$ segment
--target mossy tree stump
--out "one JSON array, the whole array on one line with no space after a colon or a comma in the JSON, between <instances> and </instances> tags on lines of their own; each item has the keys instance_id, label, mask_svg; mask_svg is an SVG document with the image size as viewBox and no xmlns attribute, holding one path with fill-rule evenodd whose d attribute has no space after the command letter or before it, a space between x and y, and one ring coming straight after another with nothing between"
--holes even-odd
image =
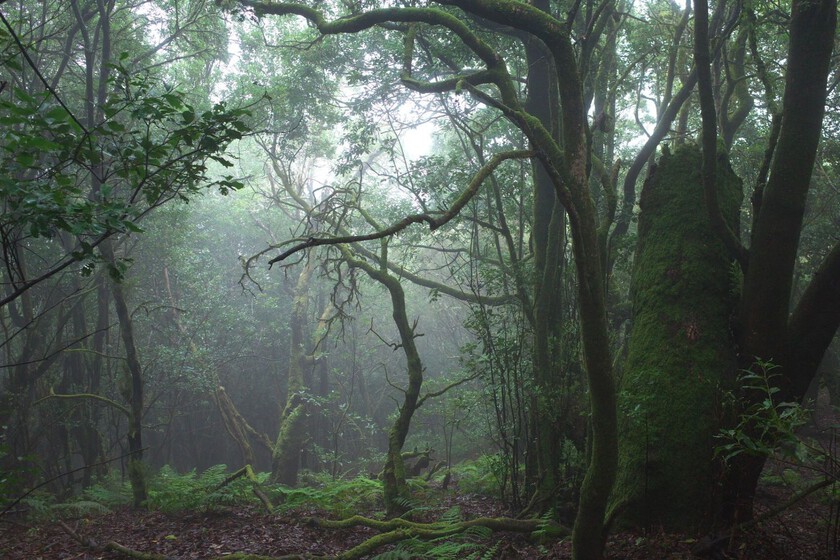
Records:
<instances>
[{"instance_id":1,"label":"mossy tree stump","mask_svg":"<svg viewBox=\"0 0 840 560\"><path fill-rule=\"evenodd\" d=\"M614 513L622 523L640 526L658 525L695 531L710 521L710 512L714 512L720 469L713 458L717 432L723 419L722 390L732 382L736 366L730 323L737 295L736 270L724 246L714 232L704 203L700 151L696 146L683 146L673 154L666 152L645 184L641 197L638 239L631 289L633 324L626 365L619 387L619 472L612 500ZM733 173L724 154L718 157L718 194L723 215L735 232L742 195L740 181Z\"/></svg>"}]
</instances>

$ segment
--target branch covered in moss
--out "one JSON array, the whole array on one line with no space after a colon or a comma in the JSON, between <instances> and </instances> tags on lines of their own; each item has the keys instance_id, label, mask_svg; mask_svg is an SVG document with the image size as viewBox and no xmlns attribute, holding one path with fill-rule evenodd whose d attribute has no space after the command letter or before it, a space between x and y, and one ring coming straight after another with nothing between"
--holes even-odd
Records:
<instances>
[{"instance_id":1,"label":"branch covered in moss","mask_svg":"<svg viewBox=\"0 0 840 560\"><path fill-rule=\"evenodd\" d=\"M239 478L244 477L251 483L252 491L263 504L269 513L273 513L273 506L270 500L263 490L250 464L247 464L241 469L230 475L217 486L215 490L217 491Z\"/></svg>"},{"instance_id":2,"label":"branch covered in moss","mask_svg":"<svg viewBox=\"0 0 840 560\"><path fill-rule=\"evenodd\" d=\"M99 401L112 407L123 413L128 417L131 415L129 409L125 406L113 400L97 394L88 393L68 394L55 394L51 388L50 390L50 394L38 400L33 404L39 404L49 399L87 399Z\"/></svg>"}]
</instances>

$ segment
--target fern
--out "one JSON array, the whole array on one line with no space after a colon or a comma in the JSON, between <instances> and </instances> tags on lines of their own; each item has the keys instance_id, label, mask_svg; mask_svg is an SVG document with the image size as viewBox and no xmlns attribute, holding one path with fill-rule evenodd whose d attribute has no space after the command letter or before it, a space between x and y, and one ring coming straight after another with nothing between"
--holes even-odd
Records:
<instances>
[{"instance_id":1,"label":"fern","mask_svg":"<svg viewBox=\"0 0 840 560\"><path fill-rule=\"evenodd\" d=\"M458 506L453 506L446 511L440 516L439 521L447 523L456 523L462 521L463 519L461 508Z\"/></svg>"},{"instance_id":2,"label":"fern","mask_svg":"<svg viewBox=\"0 0 840 560\"><path fill-rule=\"evenodd\" d=\"M463 534L463 538L467 539L478 540L487 540L492 536L493 532L490 528L483 526L474 525L466 529Z\"/></svg>"},{"instance_id":3,"label":"fern","mask_svg":"<svg viewBox=\"0 0 840 560\"><path fill-rule=\"evenodd\" d=\"M427 551L424 556L426 558L431 558L443 560L454 560L472 557L477 550L478 546L474 543L466 542L461 542L458 540L447 540L438 542L435 546Z\"/></svg>"},{"instance_id":4,"label":"fern","mask_svg":"<svg viewBox=\"0 0 840 560\"><path fill-rule=\"evenodd\" d=\"M480 556L475 556L476 560L490 560L496 557L500 547L501 541L498 541L495 543L481 554Z\"/></svg>"},{"instance_id":5,"label":"fern","mask_svg":"<svg viewBox=\"0 0 840 560\"><path fill-rule=\"evenodd\" d=\"M373 557L371 560L415 560L417 557L409 550L402 549L398 547L398 548L384 552Z\"/></svg>"},{"instance_id":6,"label":"fern","mask_svg":"<svg viewBox=\"0 0 840 560\"><path fill-rule=\"evenodd\" d=\"M50 511L54 504L54 496L43 492L34 492L19 502L27 510L27 517L33 520L42 521L51 519Z\"/></svg>"},{"instance_id":7,"label":"fern","mask_svg":"<svg viewBox=\"0 0 840 560\"><path fill-rule=\"evenodd\" d=\"M458 487L461 492L492 496L499 495L500 481L503 477L500 472L500 458L496 455L484 455L473 461L465 461L452 467L452 474L458 482Z\"/></svg>"},{"instance_id":8,"label":"fern","mask_svg":"<svg viewBox=\"0 0 840 560\"><path fill-rule=\"evenodd\" d=\"M209 510L217 508L254 502L255 498L251 492L249 482L241 479L235 480L220 488L228 476L226 465L219 464L211 467L199 474L194 470L179 475L171 466L163 466L157 475L150 481L148 506L165 511L198 510Z\"/></svg>"},{"instance_id":9,"label":"fern","mask_svg":"<svg viewBox=\"0 0 840 560\"><path fill-rule=\"evenodd\" d=\"M363 511L375 509L381 505L382 487L381 482L364 477L360 477L349 480L334 480L330 478L312 474L312 486L291 488L279 485L269 488L267 492L272 498L281 503L280 510L285 511L299 509L304 507L320 509L331 513L338 517L343 517L355 514Z\"/></svg>"},{"instance_id":10,"label":"fern","mask_svg":"<svg viewBox=\"0 0 840 560\"><path fill-rule=\"evenodd\" d=\"M84 490L81 497L82 501L88 501L95 502L107 507L116 508L123 506L130 505L132 501L132 497L130 487L128 481L122 479L118 474L114 473L106 477L100 482Z\"/></svg>"},{"instance_id":11,"label":"fern","mask_svg":"<svg viewBox=\"0 0 840 560\"><path fill-rule=\"evenodd\" d=\"M90 516L100 514L109 513L111 509L95 501L81 500L63 503L54 503L54 497L48 494L34 493L20 502L26 508L28 519L35 522L48 522L56 520Z\"/></svg>"},{"instance_id":12,"label":"fern","mask_svg":"<svg viewBox=\"0 0 840 560\"><path fill-rule=\"evenodd\" d=\"M498 542L488 547L486 543L493 535L492 529L482 526L471 526L459 534L427 540L422 540L416 537L399 543L392 549L376 556L371 560L394 560L411 559L418 560L422 559L435 560L489 560L495 556L499 547ZM450 525L454 528L463 521L462 514L460 507L454 506L445 511L439 518L439 522Z\"/></svg>"}]
</instances>

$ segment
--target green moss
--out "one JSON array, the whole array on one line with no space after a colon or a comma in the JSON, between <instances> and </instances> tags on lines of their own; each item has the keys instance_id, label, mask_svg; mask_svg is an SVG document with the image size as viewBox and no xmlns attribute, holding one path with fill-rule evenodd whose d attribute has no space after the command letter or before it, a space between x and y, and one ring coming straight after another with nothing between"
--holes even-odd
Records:
<instances>
[{"instance_id":1,"label":"green moss","mask_svg":"<svg viewBox=\"0 0 840 560\"><path fill-rule=\"evenodd\" d=\"M730 257L713 231L704 203L701 175L701 154L696 146L683 146L673 154L663 155L653 176L646 183L640 200L639 240L635 258L631 291L633 306L633 326L619 395L620 441L619 475L612 503L624 522L637 525L663 524L674 528L697 529L707 521L707 513L712 510L717 471L712 456L721 416L720 403L721 388L732 376L735 366L729 323L734 303ZM741 199L741 183L721 156L717 175L721 209L735 231Z\"/></svg>"},{"instance_id":2,"label":"green moss","mask_svg":"<svg viewBox=\"0 0 840 560\"><path fill-rule=\"evenodd\" d=\"M303 400L299 395L294 395L288 404L281 421L281 425L272 455L273 461L271 481L293 486L296 484L300 450L302 449L306 434L306 406Z\"/></svg>"}]
</instances>

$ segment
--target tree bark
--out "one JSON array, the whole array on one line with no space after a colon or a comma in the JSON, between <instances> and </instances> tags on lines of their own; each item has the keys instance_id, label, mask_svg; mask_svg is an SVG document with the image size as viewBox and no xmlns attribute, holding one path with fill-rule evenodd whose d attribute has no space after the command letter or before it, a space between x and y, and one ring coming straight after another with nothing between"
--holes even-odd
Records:
<instances>
[{"instance_id":1,"label":"tree bark","mask_svg":"<svg viewBox=\"0 0 840 560\"><path fill-rule=\"evenodd\" d=\"M619 393L619 467L611 510L621 523L644 527L660 526L692 532L709 522L715 510L715 484L721 470L713 458L717 434L722 424L721 387L730 386L736 366L730 323L737 297L737 282L731 258L703 208L704 188L701 176L701 154L695 146L686 145L660 158L654 174L647 179L642 192L637 246L631 286L633 325ZM724 155L717 158L718 191L722 213L730 227L736 227L741 200L741 183L731 170Z\"/></svg>"},{"instance_id":2,"label":"tree bark","mask_svg":"<svg viewBox=\"0 0 840 560\"><path fill-rule=\"evenodd\" d=\"M534 312L533 373L536 390L532 396L530 409L531 435L533 442L526 457L526 471L533 479L525 482L534 493L530 508L533 513L542 513L551 509L555 504L559 481L565 410L561 405L562 378L560 338L562 323L561 302L566 222L565 213L556 195L553 183L542 162L534 160L532 164L534 198L533 209L532 248L534 256ZM552 83L551 61L545 47L533 37L525 40L529 71L527 76L528 92L525 109L539 120L556 138L559 110L556 84ZM542 10L548 13L549 7L547 0L533 3Z\"/></svg>"},{"instance_id":3,"label":"tree bark","mask_svg":"<svg viewBox=\"0 0 840 560\"><path fill-rule=\"evenodd\" d=\"M381 260L378 269L367 262L353 257L352 253L346 245L340 245L342 254L350 266L361 268L372 278L387 288L391 299L393 320L398 329L401 347L406 359L406 367L408 382L403 392L403 402L388 435L388 449L383 472L383 489L386 512L389 517L395 517L407 511L410 494L406 479L406 467L401 453L409 431L412 418L419 405L420 393L423 381L423 367L421 358L415 342L415 333L408 318L404 291L398 278L391 276L387 271L387 263L384 256Z\"/></svg>"},{"instance_id":4,"label":"tree bark","mask_svg":"<svg viewBox=\"0 0 840 560\"><path fill-rule=\"evenodd\" d=\"M129 455L128 462L128 470L132 491L134 507L140 508L147 498L146 475L143 460L142 428L143 408L143 374L134 337L133 325L121 279L112 277L110 284L111 292L125 350L127 373L121 388L123 396L129 405L129 410L127 439ZM117 274L117 266L112 242L109 238L100 245L100 250L112 276Z\"/></svg>"},{"instance_id":5,"label":"tree bark","mask_svg":"<svg viewBox=\"0 0 840 560\"><path fill-rule=\"evenodd\" d=\"M272 454L272 470L270 478L272 482L293 486L297 484L297 478L300 467L301 455L306 437L306 421L309 411L306 380L304 371L306 359L306 324L310 297L309 286L314 267L313 263L308 261L301 271L296 284L290 322L291 331L286 403L281 414L280 426Z\"/></svg>"},{"instance_id":6,"label":"tree bark","mask_svg":"<svg viewBox=\"0 0 840 560\"><path fill-rule=\"evenodd\" d=\"M737 341L740 348L739 364L742 369L752 370L757 360L771 361L779 367L779 391L774 396L778 402L799 401L816 372L816 367L831 338L820 334L821 340L808 347L806 361L792 346L790 311L794 273L807 196L821 133L827 95L827 81L837 22L837 0L794 0L790 25L790 39L782 121L769 178L755 209L749 263L745 276L737 328ZM726 486L727 502L722 513L735 524L751 517L756 486L764 463L764 458L740 454L734 460ZM814 286L827 307L837 309L836 290L818 289L826 280L825 276L814 281ZM835 257L828 258L826 273L836 274ZM810 295L802 301L812 309L816 302L809 298L816 294L809 289ZM744 394L745 407L760 395ZM838 322L835 317L822 325L829 329Z\"/></svg>"}]
</instances>

